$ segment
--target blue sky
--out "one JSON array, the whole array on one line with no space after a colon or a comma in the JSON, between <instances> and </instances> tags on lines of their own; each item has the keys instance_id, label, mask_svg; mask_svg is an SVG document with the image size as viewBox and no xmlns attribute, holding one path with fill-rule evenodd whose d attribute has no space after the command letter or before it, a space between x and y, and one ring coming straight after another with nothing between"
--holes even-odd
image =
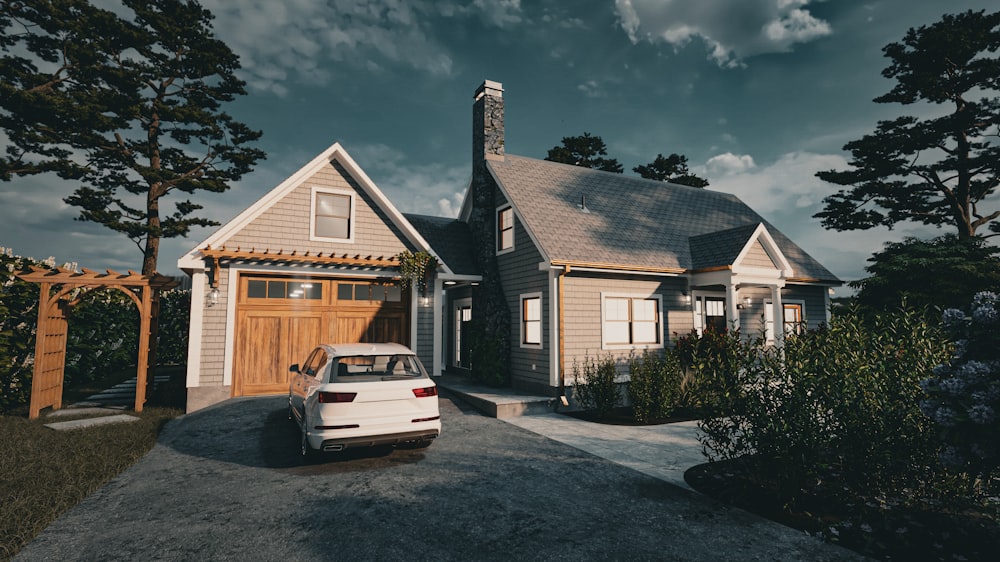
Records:
<instances>
[{"instance_id":1,"label":"blue sky","mask_svg":"<svg viewBox=\"0 0 1000 562\"><path fill-rule=\"evenodd\" d=\"M908 28L935 22L944 14L991 7L982 1L846 0L371 0L201 0L216 15L215 31L240 55L249 95L228 106L230 114L264 133L259 145L269 156L225 194L197 194L195 201L207 207L201 214L225 223L331 144L338 140L401 211L454 217L470 175L472 94L484 78L504 83L506 106L506 150L513 154L541 158L564 137L588 132L601 136L626 169L652 161L658 153L684 153L695 172L709 180L713 189L737 194L845 281L863 277L865 260L885 242L908 236L931 237L945 232L915 225L845 234L824 230L812 215L821 209L821 199L836 190L813 176L817 170L847 167L843 144L873 131L878 120L905 114L930 114L937 108L882 105L870 101L892 87L880 74L887 62L880 49L889 42L900 41ZM75 263L93 269L141 269L141 252L126 239L96 224L73 221L78 212L61 201L74 187L56 178L34 177L0 185L0 244L21 255ZM176 259L213 231L197 228L188 239L164 240L160 254L160 272L177 275Z\"/></svg>"}]
</instances>

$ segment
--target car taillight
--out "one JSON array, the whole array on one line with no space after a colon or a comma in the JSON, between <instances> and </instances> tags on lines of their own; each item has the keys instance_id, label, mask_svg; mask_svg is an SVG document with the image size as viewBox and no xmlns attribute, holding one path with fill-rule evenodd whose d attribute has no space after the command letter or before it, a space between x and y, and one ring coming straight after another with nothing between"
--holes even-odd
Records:
<instances>
[{"instance_id":1,"label":"car taillight","mask_svg":"<svg viewBox=\"0 0 1000 562\"><path fill-rule=\"evenodd\" d=\"M419 388L412 389L415 397L431 397L437 395L437 389L435 385L431 387Z\"/></svg>"},{"instance_id":2,"label":"car taillight","mask_svg":"<svg viewBox=\"0 0 1000 562\"><path fill-rule=\"evenodd\" d=\"M352 402L357 395L357 393L337 392L318 392L318 403L343 403Z\"/></svg>"}]
</instances>

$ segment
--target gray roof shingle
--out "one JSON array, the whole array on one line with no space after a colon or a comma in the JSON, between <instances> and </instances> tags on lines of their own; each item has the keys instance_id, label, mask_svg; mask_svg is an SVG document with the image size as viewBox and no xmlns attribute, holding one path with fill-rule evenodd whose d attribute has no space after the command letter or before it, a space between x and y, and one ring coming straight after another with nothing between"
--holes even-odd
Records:
<instances>
[{"instance_id":1,"label":"gray roof shingle","mask_svg":"<svg viewBox=\"0 0 1000 562\"><path fill-rule=\"evenodd\" d=\"M793 277L835 282L839 280L828 270L734 195L711 190L678 185L508 154L503 161L489 161L488 165L537 239L548 259L652 268L692 270L723 259L729 252L734 259L756 226L763 223L793 268ZM714 239L698 237L735 229ZM725 246L712 248L710 255L704 254L713 244ZM743 240L738 240L744 229L748 229Z\"/></svg>"},{"instance_id":2,"label":"gray roof shingle","mask_svg":"<svg viewBox=\"0 0 1000 562\"><path fill-rule=\"evenodd\" d=\"M456 219L404 213L404 216L428 243L451 270L454 274L465 275L478 275L479 271L476 265L471 234L467 224Z\"/></svg>"}]
</instances>

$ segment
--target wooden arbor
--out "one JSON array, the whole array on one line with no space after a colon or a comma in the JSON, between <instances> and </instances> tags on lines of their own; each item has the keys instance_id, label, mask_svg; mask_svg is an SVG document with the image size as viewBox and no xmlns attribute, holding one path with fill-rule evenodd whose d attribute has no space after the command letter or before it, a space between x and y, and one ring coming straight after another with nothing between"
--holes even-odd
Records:
<instances>
[{"instance_id":1,"label":"wooden arbor","mask_svg":"<svg viewBox=\"0 0 1000 562\"><path fill-rule=\"evenodd\" d=\"M139 351L137 355L137 377L135 411L140 412L146 400L147 378L149 366L155 363L155 346L158 322L160 291L176 287L179 283L171 278L157 274L142 275L133 271L123 274L108 270L105 274L82 268L82 273L59 268L52 270L32 266L17 275L23 280L40 284L40 291L36 337L35 358L30 401L29 419L36 419L43 408L61 409L68 326L67 315L83 294L93 290L107 288L117 289L129 296L139 309L140 315Z\"/></svg>"}]
</instances>

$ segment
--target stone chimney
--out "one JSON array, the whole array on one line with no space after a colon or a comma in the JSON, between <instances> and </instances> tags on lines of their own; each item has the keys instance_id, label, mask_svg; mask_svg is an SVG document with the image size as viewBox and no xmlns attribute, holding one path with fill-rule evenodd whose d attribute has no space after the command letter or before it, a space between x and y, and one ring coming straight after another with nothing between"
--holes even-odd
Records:
<instances>
[{"instance_id":1,"label":"stone chimney","mask_svg":"<svg viewBox=\"0 0 1000 562\"><path fill-rule=\"evenodd\" d=\"M468 222L475 249L475 257L482 281L472 292L473 308L473 338L483 343L472 359L479 369L496 371L482 374L488 379L510 381L509 365L511 340L511 316L502 285L496 254L496 201L497 187L487 168L487 161L504 161L504 106L502 83L487 80L476 90L473 111L473 145L471 193L472 207Z\"/></svg>"},{"instance_id":2,"label":"stone chimney","mask_svg":"<svg viewBox=\"0 0 1000 562\"><path fill-rule=\"evenodd\" d=\"M501 83L487 80L477 88L474 98L473 115L473 174L484 164L484 160L504 160L504 111L503 88Z\"/></svg>"}]
</instances>

